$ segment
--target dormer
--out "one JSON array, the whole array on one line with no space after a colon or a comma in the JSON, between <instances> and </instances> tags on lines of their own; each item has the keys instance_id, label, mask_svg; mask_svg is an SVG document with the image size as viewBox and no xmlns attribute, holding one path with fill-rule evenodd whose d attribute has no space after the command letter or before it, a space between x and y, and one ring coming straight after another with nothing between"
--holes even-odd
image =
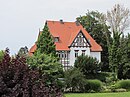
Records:
<instances>
[{"instance_id":1,"label":"dormer","mask_svg":"<svg viewBox=\"0 0 130 97\"><path fill-rule=\"evenodd\" d=\"M54 37L54 42L59 42L59 37Z\"/></svg>"}]
</instances>

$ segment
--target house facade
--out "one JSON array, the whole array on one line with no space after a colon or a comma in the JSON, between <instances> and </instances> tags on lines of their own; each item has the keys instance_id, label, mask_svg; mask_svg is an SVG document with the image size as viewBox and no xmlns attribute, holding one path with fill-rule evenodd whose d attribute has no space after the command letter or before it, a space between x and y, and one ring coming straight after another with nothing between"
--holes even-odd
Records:
<instances>
[{"instance_id":1,"label":"house facade","mask_svg":"<svg viewBox=\"0 0 130 97\"><path fill-rule=\"evenodd\" d=\"M58 21L48 21L46 22L49 29L49 31L53 38L56 48L57 53L60 59L60 63L63 65L64 69L67 69L74 65L74 63L76 59L79 55L86 55L91 56L95 58L97 58L98 61L101 62L101 54L102 48L89 34L82 26L82 25L77 22L65 22L62 20ZM29 52L30 56L31 55L35 52L36 48L36 44L34 44L31 48Z\"/></svg>"}]
</instances>

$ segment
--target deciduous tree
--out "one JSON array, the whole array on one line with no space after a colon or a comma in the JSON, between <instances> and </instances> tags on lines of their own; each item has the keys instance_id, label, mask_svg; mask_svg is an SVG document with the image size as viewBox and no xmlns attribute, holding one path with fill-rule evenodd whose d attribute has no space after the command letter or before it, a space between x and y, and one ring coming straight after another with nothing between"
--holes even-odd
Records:
<instances>
[{"instance_id":1,"label":"deciduous tree","mask_svg":"<svg viewBox=\"0 0 130 97\"><path fill-rule=\"evenodd\" d=\"M47 75L41 75L39 71L36 68L35 70L29 69L28 65L26 63L26 59L22 57L18 56L12 58L9 56L9 52L10 51L6 50L4 56L4 57L0 63L0 97L62 97L62 93L60 89L56 86L55 81L49 85L46 83L48 79Z\"/></svg>"},{"instance_id":2,"label":"deciduous tree","mask_svg":"<svg viewBox=\"0 0 130 97\"><path fill-rule=\"evenodd\" d=\"M18 52L19 57L20 56L27 57L28 55L28 49L26 45L25 47L21 47Z\"/></svg>"},{"instance_id":3,"label":"deciduous tree","mask_svg":"<svg viewBox=\"0 0 130 97\"><path fill-rule=\"evenodd\" d=\"M129 20L130 12L128 8L125 8L125 7L118 4L116 4L112 9L111 11L108 11L106 16L107 20L108 23L111 29L112 35L111 33L112 41L108 46L109 48L108 52L109 50L109 65L112 71L116 77L117 79L118 77L118 70L121 65L120 64L122 60L121 59L122 55L121 53L123 52L121 52L123 48L120 47L120 41L121 37L124 33L124 32L129 26Z\"/></svg>"}]
</instances>

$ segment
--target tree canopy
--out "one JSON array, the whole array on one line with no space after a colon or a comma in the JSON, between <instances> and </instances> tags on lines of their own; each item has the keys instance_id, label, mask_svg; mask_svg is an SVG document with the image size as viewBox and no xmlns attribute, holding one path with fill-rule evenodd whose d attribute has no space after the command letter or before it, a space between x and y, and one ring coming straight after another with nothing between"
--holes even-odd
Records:
<instances>
[{"instance_id":1,"label":"tree canopy","mask_svg":"<svg viewBox=\"0 0 130 97\"><path fill-rule=\"evenodd\" d=\"M108 44L109 48L108 47L109 55L109 64L110 68L115 75L117 79L118 78L120 77L118 76L119 74L122 75L121 73L121 69L123 65L122 62L123 64L123 58L127 58L128 57L126 53L125 55L126 52L123 51L126 51L124 46L123 45L122 41L124 41L122 37L124 37L124 31L128 28L129 24L129 19L130 13L129 9L125 8L125 7L118 4L117 4L111 9L113 10L107 11L106 19L111 29L112 34L111 35L112 42Z\"/></svg>"},{"instance_id":2,"label":"tree canopy","mask_svg":"<svg viewBox=\"0 0 130 97\"><path fill-rule=\"evenodd\" d=\"M47 55L51 53L52 55L57 56L56 53L55 46L52 35L50 34L47 24L47 22L44 27L42 32L40 33L39 34L38 41L36 42L37 48L36 52L35 53L35 54L39 53L37 54L42 53L47 54Z\"/></svg>"},{"instance_id":3,"label":"tree canopy","mask_svg":"<svg viewBox=\"0 0 130 97\"><path fill-rule=\"evenodd\" d=\"M38 69L33 70L29 68L27 64L26 63L26 59L22 57L18 56L12 58L11 56L10 58L9 52L10 51L6 50L4 56L4 57L0 63L0 97L62 97L62 93L60 88L58 88L55 82L55 81L49 85L46 83L48 79L48 76L42 76Z\"/></svg>"},{"instance_id":4,"label":"tree canopy","mask_svg":"<svg viewBox=\"0 0 130 97\"><path fill-rule=\"evenodd\" d=\"M32 55L29 59L28 57L28 63L30 67L30 68L35 69L35 68L39 70L39 72L43 75L47 75L49 80L48 81L47 83L51 83L50 84L54 82L56 82L58 85L59 80L57 79L63 76L63 68L61 64L59 63L59 59L56 53L55 46L52 35L50 34L47 24L45 24L45 25L42 32L39 35L37 43L36 42L37 47L36 51L33 56Z\"/></svg>"}]
</instances>

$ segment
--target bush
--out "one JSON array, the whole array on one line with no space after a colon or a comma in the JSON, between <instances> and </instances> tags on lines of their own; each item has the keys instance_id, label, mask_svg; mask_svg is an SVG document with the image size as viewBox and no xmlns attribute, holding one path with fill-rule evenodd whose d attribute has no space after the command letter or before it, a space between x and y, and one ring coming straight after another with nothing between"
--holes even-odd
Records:
<instances>
[{"instance_id":1,"label":"bush","mask_svg":"<svg viewBox=\"0 0 130 97\"><path fill-rule=\"evenodd\" d=\"M11 58L9 55L9 53L8 48L5 52L4 56L1 62L0 63L0 97L62 97L62 94L60 89L56 87L55 81L52 83L51 84L47 83L48 81L48 76L45 75L41 75L39 71L37 69L33 70L29 69L28 65L26 63L26 59L22 57L16 56L15 58Z\"/></svg>"},{"instance_id":2,"label":"bush","mask_svg":"<svg viewBox=\"0 0 130 97\"><path fill-rule=\"evenodd\" d=\"M80 72L80 70L76 68L74 68L67 70L65 73L65 81L66 87L65 85L66 89L67 90L71 92L83 92L83 88L85 84L85 80L84 76L82 72Z\"/></svg>"},{"instance_id":3,"label":"bush","mask_svg":"<svg viewBox=\"0 0 130 97\"><path fill-rule=\"evenodd\" d=\"M85 77L88 79L97 79L103 82L107 82L107 79L111 77L111 73L109 72L100 72L96 74L89 74Z\"/></svg>"},{"instance_id":4,"label":"bush","mask_svg":"<svg viewBox=\"0 0 130 97\"><path fill-rule=\"evenodd\" d=\"M94 91L97 92L101 91L102 87L102 82L99 80L88 80L86 81L85 90L88 92Z\"/></svg>"},{"instance_id":5,"label":"bush","mask_svg":"<svg viewBox=\"0 0 130 97\"><path fill-rule=\"evenodd\" d=\"M130 80L122 80L120 81L119 81L115 84L116 88L121 88L128 89L129 91L130 87Z\"/></svg>"},{"instance_id":6,"label":"bush","mask_svg":"<svg viewBox=\"0 0 130 97\"><path fill-rule=\"evenodd\" d=\"M79 55L75 61L74 65L75 67L80 69L82 71L80 72L84 72L82 73L87 77L88 74L97 74L100 69L100 65L96 58L91 57L86 55L87 56L83 56L81 55L80 57Z\"/></svg>"}]
</instances>

